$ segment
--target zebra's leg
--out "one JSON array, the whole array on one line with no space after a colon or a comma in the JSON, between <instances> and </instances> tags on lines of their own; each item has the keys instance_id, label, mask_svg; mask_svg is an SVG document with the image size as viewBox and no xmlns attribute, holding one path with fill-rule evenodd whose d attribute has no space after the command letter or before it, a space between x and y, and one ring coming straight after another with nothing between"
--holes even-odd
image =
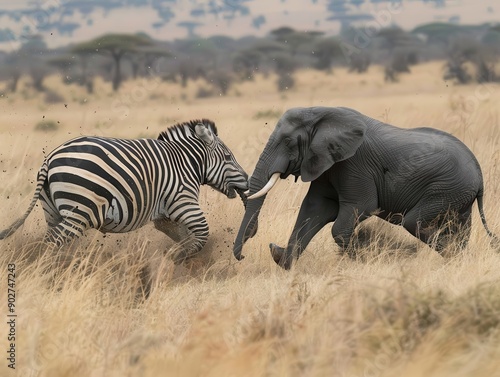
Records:
<instances>
[{"instance_id":1,"label":"zebra's leg","mask_svg":"<svg viewBox=\"0 0 500 377\"><path fill-rule=\"evenodd\" d=\"M74 238L82 236L84 232L87 228L87 224L83 221L76 218L63 217L61 221L53 226L49 226L44 238L44 242L54 245L56 248L60 248L63 244L67 243Z\"/></svg>"},{"instance_id":2,"label":"zebra's leg","mask_svg":"<svg viewBox=\"0 0 500 377\"><path fill-rule=\"evenodd\" d=\"M182 218L177 221L173 221L167 218L165 218L154 220L155 227L173 240L181 245L181 249L173 256L174 263L178 264L194 256L201 250L208 240L208 225L206 220L203 216L195 221L187 222L188 218L184 222Z\"/></svg>"},{"instance_id":3,"label":"zebra's leg","mask_svg":"<svg viewBox=\"0 0 500 377\"><path fill-rule=\"evenodd\" d=\"M49 227L54 227L58 225L63 219L52 200L51 200L49 191L46 183L40 193L40 197L39 197L44 213L45 220Z\"/></svg>"}]
</instances>

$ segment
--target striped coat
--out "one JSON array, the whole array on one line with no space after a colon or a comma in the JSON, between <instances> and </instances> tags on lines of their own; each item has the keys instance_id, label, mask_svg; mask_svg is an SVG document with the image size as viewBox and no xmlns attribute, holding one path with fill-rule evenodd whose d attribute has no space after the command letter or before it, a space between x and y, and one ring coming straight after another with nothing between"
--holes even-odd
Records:
<instances>
[{"instance_id":1,"label":"striped coat","mask_svg":"<svg viewBox=\"0 0 500 377\"><path fill-rule=\"evenodd\" d=\"M208 237L208 226L198 202L200 185L207 184L230 198L247 188L247 175L237 162L233 154L217 136L217 130L213 122L203 119L178 124L161 133L157 139L120 139L96 137L80 137L67 142L57 148L48 155L38 173L37 185L33 199L27 212L10 227L0 233L0 239L7 237L23 224L39 198L41 200L48 228L44 240L60 246L71 239L80 236L89 228L115 233L133 231L152 221L158 229L176 241L183 243L183 247L176 259L181 260L190 257L203 247Z\"/></svg>"}]
</instances>

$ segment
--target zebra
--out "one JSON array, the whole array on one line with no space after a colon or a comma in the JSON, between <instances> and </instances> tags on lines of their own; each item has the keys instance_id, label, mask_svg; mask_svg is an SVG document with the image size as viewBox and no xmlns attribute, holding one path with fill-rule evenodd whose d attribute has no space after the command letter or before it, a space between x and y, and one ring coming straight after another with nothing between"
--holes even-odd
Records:
<instances>
[{"instance_id":1,"label":"zebra","mask_svg":"<svg viewBox=\"0 0 500 377\"><path fill-rule=\"evenodd\" d=\"M38 173L36 189L27 212L8 228L0 232L0 239L9 238L24 222L40 199L48 227L43 241L58 248L75 238L82 236L87 229L96 229L104 233L121 233L136 230L153 220L154 227L182 245L173 260L178 263L197 254L207 242L209 231L208 225L198 202L200 186L206 184L230 198L235 198L238 193L245 203L243 192L248 188L248 175L238 163L230 150L219 137L215 123L207 118L179 123L160 133L157 139L125 139L85 136L70 140L53 150L45 159Z\"/></svg>"}]
</instances>

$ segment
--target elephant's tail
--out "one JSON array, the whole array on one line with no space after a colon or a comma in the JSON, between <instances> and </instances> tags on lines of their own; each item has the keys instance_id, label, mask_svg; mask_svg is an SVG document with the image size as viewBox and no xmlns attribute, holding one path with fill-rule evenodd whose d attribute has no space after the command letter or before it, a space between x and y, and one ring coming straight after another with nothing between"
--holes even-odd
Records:
<instances>
[{"instance_id":1,"label":"elephant's tail","mask_svg":"<svg viewBox=\"0 0 500 377\"><path fill-rule=\"evenodd\" d=\"M492 240L495 245L496 246L500 247L500 238L490 231L489 227L488 227L486 219L483 208L483 189L482 191L481 189L476 198L478 205L479 212L482 223L488 235Z\"/></svg>"}]
</instances>

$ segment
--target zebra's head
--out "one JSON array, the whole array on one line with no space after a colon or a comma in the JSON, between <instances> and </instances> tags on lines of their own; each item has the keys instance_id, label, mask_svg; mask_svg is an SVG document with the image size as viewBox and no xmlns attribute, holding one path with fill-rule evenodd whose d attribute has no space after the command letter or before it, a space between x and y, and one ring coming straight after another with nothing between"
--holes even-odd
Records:
<instances>
[{"instance_id":1,"label":"zebra's head","mask_svg":"<svg viewBox=\"0 0 500 377\"><path fill-rule=\"evenodd\" d=\"M213 122L205 119L195 125L194 130L198 138L202 140L206 147L207 151L207 156L205 174L205 183L224 194L229 198L235 198L237 193L243 198L246 197L241 193L248 189L248 175L239 164L231 151L222 141L217 134L217 130Z\"/></svg>"}]
</instances>

